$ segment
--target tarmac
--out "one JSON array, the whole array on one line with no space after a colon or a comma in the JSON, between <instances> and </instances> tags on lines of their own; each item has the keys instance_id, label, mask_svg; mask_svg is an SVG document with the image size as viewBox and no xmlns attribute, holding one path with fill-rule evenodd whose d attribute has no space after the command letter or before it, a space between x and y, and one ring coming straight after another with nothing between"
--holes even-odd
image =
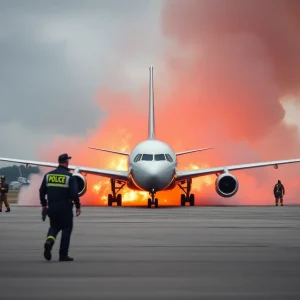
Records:
<instances>
[{"instance_id":1,"label":"tarmac","mask_svg":"<svg viewBox=\"0 0 300 300\"><path fill-rule=\"evenodd\" d=\"M70 255L76 259L72 262L58 262L58 254L60 235L54 247L52 262L45 261L43 257L43 247L49 223L41 221L40 207L22 207L15 205L10 213L0 213L0 299L74 299L166 299L170 300L185 299L239 299L270 299L275 300L300 299L300 206L266 207L193 207L153 208L107 207L83 207L81 216L74 219L74 230L71 240Z\"/></svg>"}]
</instances>

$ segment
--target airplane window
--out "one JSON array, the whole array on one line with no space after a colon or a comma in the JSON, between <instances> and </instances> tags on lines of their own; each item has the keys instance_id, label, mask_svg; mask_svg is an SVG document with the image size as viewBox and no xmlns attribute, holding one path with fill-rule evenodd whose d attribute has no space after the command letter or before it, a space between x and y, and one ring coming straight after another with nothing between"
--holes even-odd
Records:
<instances>
[{"instance_id":1,"label":"airplane window","mask_svg":"<svg viewBox=\"0 0 300 300\"><path fill-rule=\"evenodd\" d=\"M165 155L163 154L158 154L154 155L154 157L155 161L159 161L166 160L165 157Z\"/></svg>"},{"instance_id":2,"label":"airplane window","mask_svg":"<svg viewBox=\"0 0 300 300\"><path fill-rule=\"evenodd\" d=\"M142 155L143 154L137 154L134 160L134 162L137 162L141 159Z\"/></svg>"},{"instance_id":3,"label":"airplane window","mask_svg":"<svg viewBox=\"0 0 300 300\"><path fill-rule=\"evenodd\" d=\"M143 154L142 160L147 161L152 161L153 159L153 155L151 154Z\"/></svg>"},{"instance_id":4,"label":"airplane window","mask_svg":"<svg viewBox=\"0 0 300 300\"><path fill-rule=\"evenodd\" d=\"M173 160L172 157L168 154L166 154L166 159L170 162L174 161Z\"/></svg>"}]
</instances>

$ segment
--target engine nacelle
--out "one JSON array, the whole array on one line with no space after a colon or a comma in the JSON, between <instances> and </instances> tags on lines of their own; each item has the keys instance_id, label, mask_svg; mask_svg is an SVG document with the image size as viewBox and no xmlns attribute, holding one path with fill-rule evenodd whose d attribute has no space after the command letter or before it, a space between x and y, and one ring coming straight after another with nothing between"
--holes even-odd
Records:
<instances>
[{"instance_id":1,"label":"engine nacelle","mask_svg":"<svg viewBox=\"0 0 300 300\"><path fill-rule=\"evenodd\" d=\"M79 197L83 196L86 192L87 188L87 182L85 178L82 174L78 173L74 173L73 176L73 178L74 176L77 182L78 188L79 191L78 194Z\"/></svg>"},{"instance_id":2,"label":"engine nacelle","mask_svg":"<svg viewBox=\"0 0 300 300\"><path fill-rule=\"evenodd\" d=\"M237 193L239 186L238 179L237 181L236 177L231 174L228 173L224 173L217 177L215 184L216 191L218 194L219 195L223 197L231 197L235 195Z\"/></svg>"}]
</instances>

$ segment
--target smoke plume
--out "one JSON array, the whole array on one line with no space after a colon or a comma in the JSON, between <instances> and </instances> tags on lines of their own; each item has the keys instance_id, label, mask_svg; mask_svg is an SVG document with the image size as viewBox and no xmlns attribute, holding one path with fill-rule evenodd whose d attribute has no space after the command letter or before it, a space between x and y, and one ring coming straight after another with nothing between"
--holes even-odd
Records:
<instances>
[{"instance_id":1,"label":"smoke plume","mask_svg":"<svg viewBox=\"0 0 300 300\"><path fill-rule=\"evenodd\" d=\"M211 156L205 158L207 163L215 165L299 157L300 150L299 135L296 128L288 125L284 122L285 112L281 102L285 96L293 96L296 102L300 89L300 5L299 1L286 1L282 0L262 1L216 0L206 1L198 0L176 1L171 0L166 2L163 13L163 28L165 36L170 39L171 47L166 56L169 68L169 73L173 80L172 117L174 127L179 118L183 132L187 132L183 139L194 147L197 141L217 147L215 152L210 152ZM268 168L235 172L241 183L239 194L234 197L242 204L273 204L272 187L280 177L287 187L286 202L295 203L299 194L299 186L297 182L298 165L285 165L276 170ZM177 109L185 103L184 110Z\"/></svg>"},{"instance_id":2,"label":"smoke plume","mask_svg":"<svg viewBox=\"0 0 300 300\"><path fill-rule=\"evenodd\" d=\"M259 1L255 0L218 0L168 0L165 4L162 14L162 29L169 46L162 58L165 67L164 76L155 75L155 83L159 82L159 88L155 87L156 131L157 138L165 140L177 151L201 147L214 146L214 150L187 155L179 158L179 168L184 169L253 162L265 160L299 158L300 149L299 132L295 126L287 125L285 121L285 112L282 102L285 96L293 97L295 102L300 93L300 3L296 1L272 0ZM107 118L88 134L85 139L75 138L57 138L41 149L40 159L56 161L59 153L68 152L73 158L71 163L93 167L126 169L126 164L119 156L97 152L86 148L91 146L130 151L138 141L146 138L148 105L147 82L145 86L141 87L140 101L137 106L134 95L117 91L102 91L96 96L100 108L106 110ZM219 198L214 189L215 176L207 176L193 181L193 191L196 196L196 205L216 204L255 205L273 204L273 186L280 178L286 187L285 203L292 204L299 203L300 187L297 176L300 169L299 164L280 166L277 171L270 167L234 172L240 182L240 189L234 197L227 199ZM105 205L109 187L107 179L87 176L91 188L82 199L83 204ZM177 187L174 191L161 193L158 197L166 204L180 204L180 191ZM147 195L125 191L124 197L128 200L127 204L146 204ZM34 199L31 203L39 203L35 185L20 193L19 204L29 198ZM162 88L162 82L168 85Z\"/></svg>"}]
</instances>

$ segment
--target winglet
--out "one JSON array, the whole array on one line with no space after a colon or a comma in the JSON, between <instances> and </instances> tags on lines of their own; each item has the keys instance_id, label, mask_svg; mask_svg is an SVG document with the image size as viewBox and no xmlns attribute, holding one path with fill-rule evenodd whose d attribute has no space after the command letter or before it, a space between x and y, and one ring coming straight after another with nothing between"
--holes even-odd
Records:
<instances>
[{"instance_id":1,"label":"winglet","mask_svg":"<svg viewBox=\"0 0 300 300\"><path fill-rule=\"evenodd\" d=\"M154 140L155 138L155 125L154 106L154 96L153 77L153 67L154 66L150 65L149 70L150 74L149 79L149 107L148 126L148 139L150 140Z\"/></svg>"},{"instance_id":2,"label":"winglet","mask_svg":"<svg viewBox=\"0 0 300 300\"><path fill-rule=\"evenodd\" d=\"M130 154L128 152L118 151L106 149L101 148L87 147L90 149L96 150L100 151L113 153L123 155L129 156Z\"/></svg>"}]
</instances>

